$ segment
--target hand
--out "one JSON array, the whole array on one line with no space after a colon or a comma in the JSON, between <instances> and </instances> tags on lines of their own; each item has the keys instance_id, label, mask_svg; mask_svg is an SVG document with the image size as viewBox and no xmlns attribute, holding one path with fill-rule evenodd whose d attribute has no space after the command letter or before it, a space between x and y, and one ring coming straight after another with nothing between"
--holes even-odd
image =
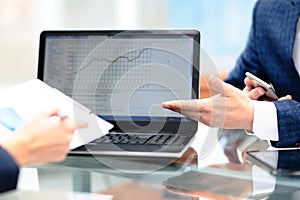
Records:
<instances>
[{"instance_id":1,"label":"hand","mask_svg":"<svg viewBox=\"0 0 300 200\"><path fill-rule=\"evenodd\" d=\"M208 85L209 89L214 89L218 94L209 98L195 100L186 100L170 101L162 103L163 107L174 111L182 114L190 118L201 122L211 127L216 127L234 129L245 129L252 132L252 128L254 113L254 107L250 98L244 93L240 90L226 83L219 79L214 76L210 76L208 79Z\"/></svg>"},{"instance_id":2,"label":"hand","mask_svg":"<svg viewBox=\"0 0 300 200\"><path fill-rule=\"evenodd\" d=\"M17 163L21 166L28 164L39 163L51 162L55 162L63 160L68 152L70 147L69 146L73 136L74 131L78 128L82 128L88 125L81 124L80 127L76 127L75 122L68 117L61 119L57 116L59 113L59 109L53 109L47 112L41 113L34 118L30 121L24 124L18 128L10 139L1 145L15 158Z\"/></svg>"},{"instance_id":3,"label":"hand","mask_svg":"<svg viewBox=\"0 0 300 200\"><path fill-rule=\"evenodd\" d=\"M266 96L265 95L266 91L261 87L254 87L252 84L251 80L247 77L244 79L245 87L243 90L248 96L250 99L255 100L272 101L274 101L275 100ZM292 98L291 94L286 96L282 97L277 100L291 100Z\"/></svg>"}]
</instances>

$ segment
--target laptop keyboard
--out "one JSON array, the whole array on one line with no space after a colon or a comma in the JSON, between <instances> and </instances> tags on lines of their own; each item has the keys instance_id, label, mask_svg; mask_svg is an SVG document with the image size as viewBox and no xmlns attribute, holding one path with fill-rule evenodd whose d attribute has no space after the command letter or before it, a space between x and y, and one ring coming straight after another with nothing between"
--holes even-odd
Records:
<instances>
[{"instance_id":1,"label":"laptop keyboard","mask_svg":"<svg viewBox=\"0 0 300 200\"><path fill-rule=\"evenodd\" d=\"M111 143L116 144L121 144L142 145L153 145L166 146L164 145L173 146L180 146L185 145L185 141L186 141L188 137L184 135L178 135L158 134L152 135L136 134L116 133L110 134L112 133L109 133L89 143L89 145L107 144Z\"/></svg>"}]
</instances>

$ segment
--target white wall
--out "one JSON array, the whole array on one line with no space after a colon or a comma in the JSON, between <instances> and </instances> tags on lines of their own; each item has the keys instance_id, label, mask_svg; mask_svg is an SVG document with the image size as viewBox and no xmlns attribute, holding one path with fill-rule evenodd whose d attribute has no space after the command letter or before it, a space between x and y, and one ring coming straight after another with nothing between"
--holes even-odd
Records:
<instances>
[{"instance_id":1,"label":"white wall","mask_svg":"<svg viewBox=\"0 0 300 200\"><path fill-rule=\"evenodd\" d=\"M5 86L12 83L31 77L33 77L35 61L35 42L36 36L34 35L35 31L36 23L36 9L34 5L35 0L24 1L20 0L1 0L0 3L0 62L0 86Z\"/></svg>"},{"instance_id":2,"label":"white wall","mask_svg":"<svg viewBox=\"0 0 300 200\"><path fill-rule=\"evenodd\" d=\"M36 67L37 69L39 34L42 30L61 29L126 29L153 28L199 28L203 33L218 32L219 24L225 26L225 30L230 30L231 33L237 30L236 34L241 34L241 30L244 31L241 38L245 38L241 43L241 49L244 45L250 25L250 16L253 8L246 8L247 13L242 14L243 6L247 6L249 2L241 2L237 0L230 0L226 10L219 6L220 2L224 4L223 0L130 0L0 0L0 88L6 87L36 77ZM220 48L231 44L237 37L225 37L227 42L220 45L217 39L217 34L203 34L203 38L207 44L206 48L218 66L225 70L230 67L232 67L239 52L231 55L214 53ZM214 19L215 14L222 12L225 17L223 23ZM171 7L175 2L180 3L179 8ZM237 21L237 15L249 20L243 20ZM204 20L199 19L200 15ZM254 0L249 4L254 4ZM228 23L231 19L233 23Z\"/></svg>"},{"instance_id":3,"label":"white wall","mask_svg":"<svg viewBox=\"0 0 300 200\"><path fill-rule=\"evenodd\" d=\"M166 17L167 11L166 0L72 0L0 0L0 88L10 86L35 77L37 67L39 34L42 30L61 29L69 28L74 29L126 29L147 28L166 27Z\"/></svg>"}]
</instances>

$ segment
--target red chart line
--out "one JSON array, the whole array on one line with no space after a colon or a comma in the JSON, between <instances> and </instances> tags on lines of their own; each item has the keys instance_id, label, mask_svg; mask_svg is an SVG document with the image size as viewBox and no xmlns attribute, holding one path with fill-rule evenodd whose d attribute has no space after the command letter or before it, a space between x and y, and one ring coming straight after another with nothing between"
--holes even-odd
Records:
<instances>
[{"instance_id":1,"label":"red chart line","mask_svg":"<svg viewBox=\"0 0 300 200\"><path fill-rule=\"evenodd\" d=\"M105 58L97 58L97 57L92 59L85 65L79 68L76 72L77 73L81 71L86 68L95 61L101 61L99 62L105 61L112 64L113 63L117 62L120 59L125 59L129 62L133 62L133 61L138 59L142 54L144 52L149 49L151 48L145 48L143 49L138 53L136 57L130 58L126 56L123 55L119 56L112 60Z\"/></svg>"}]
</instances>

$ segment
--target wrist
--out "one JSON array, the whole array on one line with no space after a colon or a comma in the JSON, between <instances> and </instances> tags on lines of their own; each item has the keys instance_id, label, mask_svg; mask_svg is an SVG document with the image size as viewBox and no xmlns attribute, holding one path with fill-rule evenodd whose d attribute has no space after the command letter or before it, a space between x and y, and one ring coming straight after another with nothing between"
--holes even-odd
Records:
<instances>
[{"instance_id":1,"label":"wrist","mask_svg":"<svg viewBox=\"0 0 300 200\"><path fill-rule=\"evenodd\" d=\"M14 159L19 166L23 166L27 164L29 164L29 158L30 154L28 149L29 145L29 144L28 140L24 137L13 137L1 145Z\"/></svg>"},{"instance_id":2,"label":"wrist","mask_svg":"<svg viewBox=\"0 0 300 200\"><path fill-rule=\"evenodd\" d=\"M246 125L245 130L250 133L253 133L253 129L254 115L254 106L252 101L250 101L248 105L248 108L246 114L248 115L248 119L246 121L247 124Z\"/></svg>"}]
</instances>

